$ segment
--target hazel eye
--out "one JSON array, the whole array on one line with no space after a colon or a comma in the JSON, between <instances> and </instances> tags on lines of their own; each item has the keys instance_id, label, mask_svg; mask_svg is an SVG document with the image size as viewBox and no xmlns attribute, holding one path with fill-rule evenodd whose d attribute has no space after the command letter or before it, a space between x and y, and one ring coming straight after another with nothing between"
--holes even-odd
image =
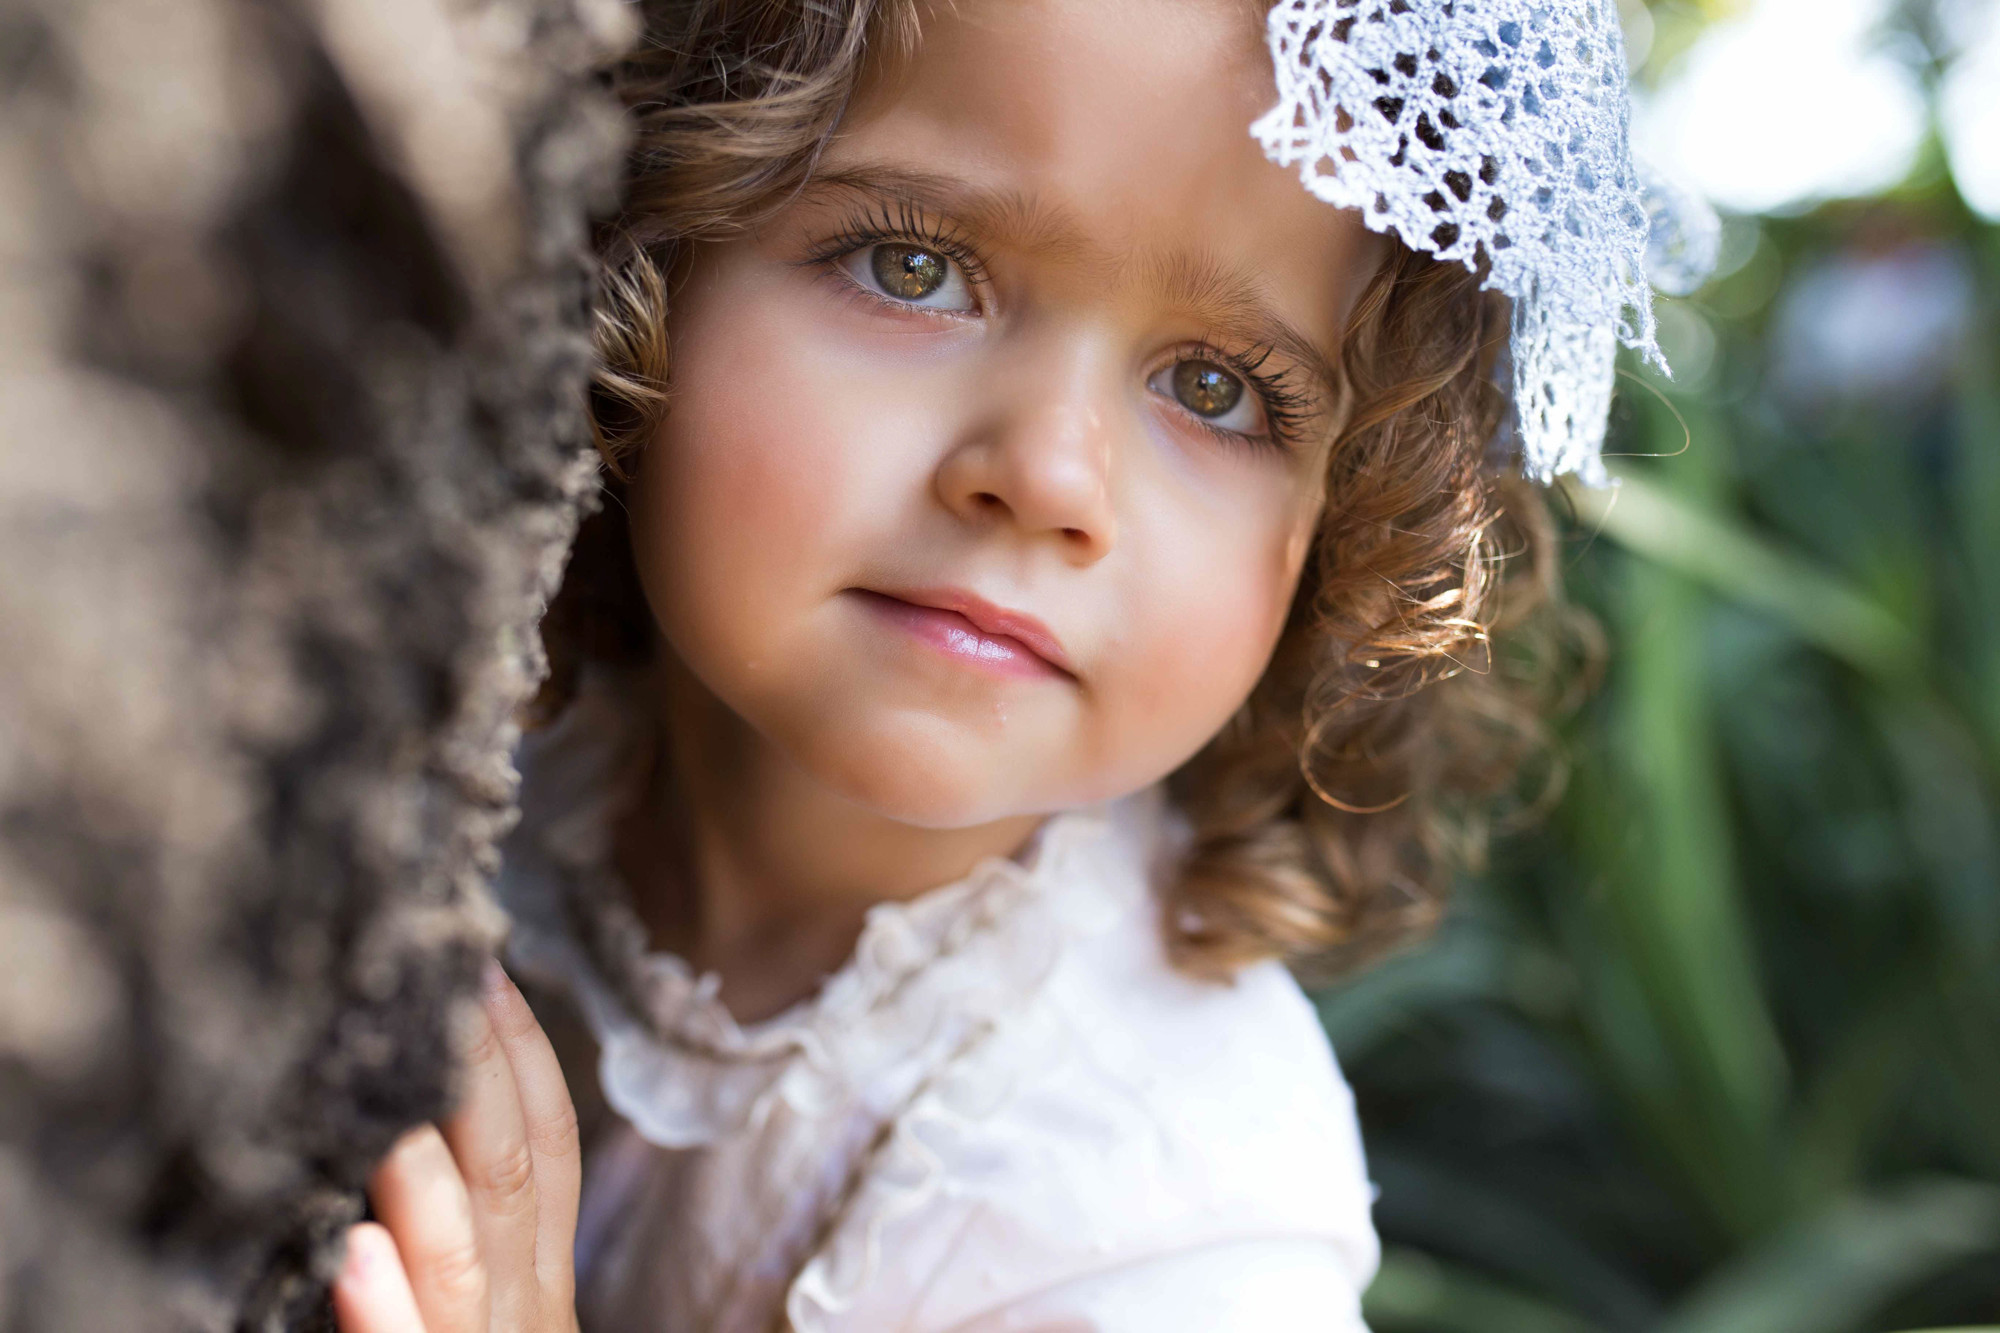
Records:
<instances>
[{"instance_id":1,"label":"hazel eye","mask_svg":"<svg viewBox=\"0 0 2000 1333\"><path fill-rule=\"evenodd\" d=\"M929 296L941 288L949 274L949 262L935 253L900 244L882 244L872 248L871 268L877 282L887 294L904 300L917 301Z\"/></svg>"},{"instance_id":2,"label":"hazel eye","mask_svg":"<svg viewBox=\"0 0 2000 1333\"><path fill-rule=\"evenodd\" d=\"M976 309L968 283L960 266L939 251L904 242L883 242L857 249L839 264L860 285L892 300L922 308L964 312Z\"/></svg>"},{"instance_id":3,"label":"hazel eye","mask_svg":"<svg viewBox=\"0 0 2000 1333\"><path fill-rule=\"evenodd\" d=\"M1243 377L1214 361L1192 358L1176 362L1154 376L1150 387L1173 400L1186 411L1219 428L1244 434L1258 434L1264 429L1263 414L1256 396L1247 392Z\"/></svg>"},{"instance_id":4,"label":"hazel eye","mask_svg":"<svg viewBox=\"0 0 2000 1333\"><path fill-rule=\"evenodd\" d=\"M1190 360L1177 363L1173 368L1172 383L1174 398L1198 416L1210 419L1226 416L1242 400L1243 388L1241 380L1231 372L1211 362Z\"/></svg>"}]
</instances>

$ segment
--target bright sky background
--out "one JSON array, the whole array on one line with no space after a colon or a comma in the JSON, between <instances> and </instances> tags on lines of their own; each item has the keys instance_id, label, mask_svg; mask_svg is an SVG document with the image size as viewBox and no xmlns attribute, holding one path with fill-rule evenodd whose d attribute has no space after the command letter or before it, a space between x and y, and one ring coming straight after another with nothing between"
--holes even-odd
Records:
<instances>
[{"instance_id":1,"label":"bright sky background","mask_svg":"<svg viewBox=\"0 0 2000 1333\"><path fill-rule=\"evenodd\" d=\"M1749 0L1741 14L1710 27L1639 108L1637 131L1642 151L1667 171L1730 210L1749 213L1794 210L1824 199L1866 194L1891 186L1908 174L1927 128L1929 111L1908 50L1883 30L1894 0ZM1941 126L1955 176L1969 203L2000 221L2000 0L1948 0L1945 18L1962 49L1940 93Z\"/></svg>"},{"instance_id":2,"label":"bright sky background","mask_svg":"<svg viewBox=\"0 0 2000 1333\"><path fill-rule=\"evenodd\" d=\"M1989 0L1964 0L1954 7L1963 26L1958 34L1966 45L1948 73L1940 95L1941 126L1956 181L1967 202L1989 219L2000 221L2000 4Z\"/></svg>"}]
</instances>

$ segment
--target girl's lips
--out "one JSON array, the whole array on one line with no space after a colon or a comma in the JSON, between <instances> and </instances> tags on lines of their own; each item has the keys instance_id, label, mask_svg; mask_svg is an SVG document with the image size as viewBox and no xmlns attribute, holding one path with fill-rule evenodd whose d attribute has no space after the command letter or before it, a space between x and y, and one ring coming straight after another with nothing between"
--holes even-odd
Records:
<instances>
[{"instance_id":1,"label":"girl's lips","mask_svg":"<svg viewBox=\"0 0 2000 1333\"><path fill-rule=\"evenodd\" d=\"M1075 678L1054 635L1031 617L997 607L961 590L943 589L890 594L854 588L859 599L881 617L905 629L947 655L994 674L1014 678Z\"/></svg>"}]
</instances>

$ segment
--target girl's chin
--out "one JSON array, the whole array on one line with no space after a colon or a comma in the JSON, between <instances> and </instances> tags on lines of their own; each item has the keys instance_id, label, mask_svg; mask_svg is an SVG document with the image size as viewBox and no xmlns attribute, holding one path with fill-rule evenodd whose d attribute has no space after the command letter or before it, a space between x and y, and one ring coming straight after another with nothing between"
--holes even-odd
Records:
<instances>
[{"instance_id":1,"label":"girl's chin","mask_svg":"<svg viewBox=\"0 0 2000 1333\"><path fill-rule=\"evenodd\" d=\"M785 746L799 765L824 787L857 806L901 824L938 830L971 828L1050 808L1045 776L1061 770L1061 756L1024 754L971 737L936 734L942 728L926 727L913 734L883 734L882 729L840 729L838 734L820 733L805 743Z\"/></svg>"},{"instance_id":2,"label":"girl's chin","mask_svg":"<svg viewBox=\"0 0 2000 1333\"><path fill-rule=\"evenodd\" d=\"M891 757L870 756L857 762L849 761L820 776L824 785L848 801L883 818L912 827L939 830L974 828L1024 813L1021 792L1013 784L998 782L990 765L982 773L974 766L898 763Z\"/></svg>"}]
</instances>

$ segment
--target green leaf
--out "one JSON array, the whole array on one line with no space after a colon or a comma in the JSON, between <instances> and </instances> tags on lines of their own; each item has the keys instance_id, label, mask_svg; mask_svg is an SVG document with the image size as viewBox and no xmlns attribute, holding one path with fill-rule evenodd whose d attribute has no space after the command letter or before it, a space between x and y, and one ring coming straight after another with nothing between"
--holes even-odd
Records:
<instances>
[{"instance_id":1,"label":"green leaf","mask_svg":"<svg viewBox=\"0 0 2000 1333\"><path fill-rule=\"evenodd\" d=\"M1619 611L1626 649L1617 735L1630 788L1621 801L1638 839L1609 871L1606 889L1617 949L1629 959L1649 1016L1671 1058L1674 1086L1664 1095L1681 1106L1695 1132L1672 1143L1690 1182L1698 1182L1717 1221L1739 1237L1761 1232L1778 1206L1781 1169L1771 1149L1787 1077L1786 1060L1765 998L1738 874L1734 825L1725 799L1714 741L1712 707L1701 651L1706 612L1700 592L1676 574L1642 563L1628 567Z\"/></svg>"},{"instance_id":2,"label":"green leaf","mask_svg":"<svg viewBox=\"0 0 2000 1333\"><path fill-rule=\"evenodd\" d=\"M1431 1011L1470 1000L1497 997L1503 993L1502 952L1492 933L1467 910L1454 914L1427 944L1387 958L1359 974L1317 993L1314 998L1326 1033L1339 1059L1349 1066L1418 1023Z\"/></svg>"},{"instance_id":3,"label":"green leaf","mask_svg":"<svg viewBox=\"0 0 2000 1333\"><path fill-rule=\"evenodd\" d=\"M1810 1084L1801 1093L1790 1130L1795 1196L1820 1208L1831 1205L1853 1187L1866 1165L1866 1153L1925 1048L1910 1035L1923 1016L1911 997L1916 984L1904 979L1841 1029Z\"/></svg>"},{"instance_id":4,"label":"green leaf","mask_svg":"<svg viewBox=\"0 0 2000 1333\"><path fill-rule=\"evenodd\" d=\"M1900 687L1921 674L1926 653L1910 629L1878 604L1801 559L1780 550L1713 511L1638 476L1626 473L1610 491L1571 485L1567 493L1582 520L1634 552L1675 571L1732 600L1763 610L1811 643L1878 681Z\"/></svg>"},{"instance_id":5,"label":"green leaf","mask_svg":"<svg viewBox=\"0 0 2000 1333\"><path fill-rule=\"evenodd\" d=\"M1750 1251L1719 1272L1658 1329L1658 1333L1844 1333L1865 1328L1876 1311L1910 1287L1964 1261L2000 1247L2000 1186L1957 1179L1931 1179L1874 1197L1854 1197Z\"/></svg>"},{"instance_id":6,"label":"green leaf","mask_svg":"<svg viewBox=\"0 0 2000 1333\"><path fill-rule=\"evenodd\" d=\"M2000 359L1990 332L1970 343L1960 380L1960 439L1950 495L1966 560L1973 606L2000 606L2000 384L1995 381ZM2000 624L1990 615L1968 617L1967 628L1972 639L1973 711L1977 714L1989 756L2000 756Z\"/></svg>"},{"instance_id":7,"label":"green leaf","mask_svg":"<svg viewBox=\"0 0 2000 1333\"><path fill-rule=\"evenodd\" d=\"M1364 1297L1363 1314L1376 1333L1395 1333L1396 1329L1430 1333L1603 1333L1599 1327L1551 1304L1415 1250L1391 1248L1384 1253L1380 1270Z\"/></svg>"},{"instance_id":8,"label":"green leaf","mask_svg":"<svg viewBox=\"0 0 2000 1333\"><path fill-rule=\"evenodd\" d=\"M1521 1191L1495 1187L1472 1170L1391 1148L1370 1153L1371 1173L1393 1205L1383 1204L1383 1220L1414 1245L1435 1244L1475 1267L1488 1278L1524 1285L1580 1317L1587 1315L1619 1329L1649 1328L1658 1321L1664 1304L1643 1277L1604 1260L1592 1249L1590 1230Z\"/></svg>"}]
</instances>

